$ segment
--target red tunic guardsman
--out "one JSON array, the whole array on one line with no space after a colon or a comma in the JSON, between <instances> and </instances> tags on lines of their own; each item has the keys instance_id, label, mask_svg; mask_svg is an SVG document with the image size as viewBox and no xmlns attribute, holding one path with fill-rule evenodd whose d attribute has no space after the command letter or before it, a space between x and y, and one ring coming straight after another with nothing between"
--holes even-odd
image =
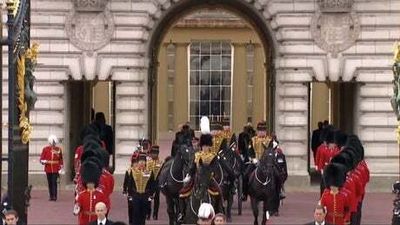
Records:
<instances>
[{"instance_id":1,"label":"red tunic guardsman","mask_svg":"<svg viewBox=\"0 0 400 225\"><path fill-rule=\"evenodd\" d=\"M349 196L341 188L345 181L345 170L344 166L336 163L330 163L324 170L324 177L326 188L323 193L320 200L320 204L327 209L326 222L337 225L342 225L347 224L350 220L350 215L351 203L349 200Z\"/></svg>"},{"instance_id":2,"label":"red tunic guardsman","mask_svg":"<svg viewBox=\"0 0 400 225\"><path fill-rule=\"evenodd\" d=\"M86 225L97 218L95 212L95 205L99 202L104 202L108 208L107 200L106 197L102 191L96 188L100 178L101 172L98 166L95 162L88 160L83 163L81 169L81 175L84 185L86 189L78 194L75 199L75 204L73 213L78 216L78 221L79 225Z\"/></svg>"},{"instance_id":3,"label":"red tunic guardsman","mask_svg":"<svg viewBox=\"0 0 400 225\"><path fill-rule=\"evenodd\" d=\"M47 178L48 182L49 194L49 200L54 201L58 200L57 199L57 180L59 176L59 172L63 167L63 158L62 149L55 145L59 142L58 141L57 137L54 135L50 135L48 138L49 145L43 148L40 159L40 161L44 166L44 170L46 173Z\"/></svg>"}]
</instances>

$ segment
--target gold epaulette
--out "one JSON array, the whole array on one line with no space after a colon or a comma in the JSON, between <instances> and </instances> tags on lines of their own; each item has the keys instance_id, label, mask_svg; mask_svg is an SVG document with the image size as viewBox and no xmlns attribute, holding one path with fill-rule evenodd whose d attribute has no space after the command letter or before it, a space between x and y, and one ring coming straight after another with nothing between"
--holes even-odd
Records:
<instances>
[{"instance_id":1,"label":"gold epaulette","mask_svg":"<svg viewBox=\"0 0 400 225\"><path fill-rule=\"evenodd\" d=\"M213 146L211 147L211 151L216 154L217 154L220 148L220 146L224 138L223 134L221 133L216 134L218 135L213 136Z\"/></svg>"},{"instance_id":2,"label":"gold epaulette","mask_svg":"<svg viewBox=\"0 0 400 225\"><path fill-rule=\"evenodd\" d=\"M154 176L158 177L157 176L163 163L161 160L155 160L151 159L147 161L146 166L146 170L148 171L152 171L154 175Z\"/></svg>"},{"instance_id":3,"label":"gold epaulette","mask_svg":"<svg viewBox=\"0 0 400 225\"><path fill-rule=\"evenodd\" d=\"M202 159L202 162L205 164L210 164L215 157L217 155L214 152L210 151L205 151L207 152L201 151L200 152L196 152L195 155L195 162L198 167L200 159Z\"/></svg>"},{"instance_id":4,"label":"gold epaulette","mask_svg":"<svg viewBox=\"0 0 400 225\"><path fill-rule=\"evenodd\" d=\"M145 193L147 184L150 179L151 174L150 171L145 170L145 171L140 170L135 168L133 168L132 171L132 175L135 182L136 187L136 191L141 194L144 193Z\"/></svg>"}]
</instances>

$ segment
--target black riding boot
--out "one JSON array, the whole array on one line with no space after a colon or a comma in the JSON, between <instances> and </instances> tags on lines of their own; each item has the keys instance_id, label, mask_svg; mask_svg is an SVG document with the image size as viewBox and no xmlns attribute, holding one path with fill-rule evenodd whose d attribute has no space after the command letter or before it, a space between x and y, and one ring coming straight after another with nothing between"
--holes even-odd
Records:
<instances>
[{"instance_id":1,"label":"black riding boot","mask_svg":"<svg viewBox=\"0 0 400 225\"><path fill-rule=\"evenodd\" d=\"M185 198L179 198L179 213L177 217L177 222L179 223L183 223L184 221L185 214L186 210L186 203Z\"/></svg>"}]
</instances>

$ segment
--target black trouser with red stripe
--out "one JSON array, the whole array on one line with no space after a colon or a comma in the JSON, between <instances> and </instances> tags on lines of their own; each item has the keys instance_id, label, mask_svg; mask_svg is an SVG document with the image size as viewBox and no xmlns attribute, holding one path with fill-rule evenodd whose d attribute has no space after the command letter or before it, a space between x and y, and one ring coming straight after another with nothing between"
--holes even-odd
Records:
<instances>
[{"instance_id":1,"label":"black trouser with red stripe","mask_svg":"<svg viewBox=\"0 0 400 225\"><path fill-rule=\"evenodd\" d=\"M46 173L48 183L49 193L50 200L57 200L57 180L59 176L59 174L57 173Z\"/></svg>"}]
</instances>

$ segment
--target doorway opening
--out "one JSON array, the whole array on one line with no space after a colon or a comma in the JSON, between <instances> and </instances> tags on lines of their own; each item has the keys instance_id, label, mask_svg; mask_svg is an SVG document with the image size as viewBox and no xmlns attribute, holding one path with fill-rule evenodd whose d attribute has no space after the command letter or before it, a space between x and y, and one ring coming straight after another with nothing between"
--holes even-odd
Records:
<instances>
[{"instance_id":1,"label":"doorway opening","mask_svg":"<svg viewBox=\"0 0 400 225\"><path fill-rule=\"evenodd\" d=\"M64 154L67 162L66 170L67 176L71 182L75 175L74 172L74 156L76 147L82 144L80 136L82 129L93 121L97 112L103 112L105 116L107 124L114 128L115 120L115 82L109 81L68 81L65 86L66 90L65 92L67 101L66 112L66 136L65 134L66 140L65 148L69 150ZM110 158L110 167L112 171L115 169L115 149ZM115 143L115 134L113 138L113 143Z\"/></svg>"},{"instance_id":2,"label":"doorway opening","mask_svg":"<svg viewBox=\"0 0 400 225\"><path fill-rule=\"evenodd\" d=\"M320 175L315 171L314 156L313 152L311 149L311 138L314 130L318 129L318 122L322 122L327 121L337 129L339 129L348 134L355 133L355 129L357 126L355 117L357 108L357 99L359 87L359 83L353 82L313 82L309 84L309 114L308 118L309 122L308 124L309 128L309 136L308 144L309 142L308 161L308 171L311 177L312 182L320 179Z\"/></svg>"}]
</instances>

